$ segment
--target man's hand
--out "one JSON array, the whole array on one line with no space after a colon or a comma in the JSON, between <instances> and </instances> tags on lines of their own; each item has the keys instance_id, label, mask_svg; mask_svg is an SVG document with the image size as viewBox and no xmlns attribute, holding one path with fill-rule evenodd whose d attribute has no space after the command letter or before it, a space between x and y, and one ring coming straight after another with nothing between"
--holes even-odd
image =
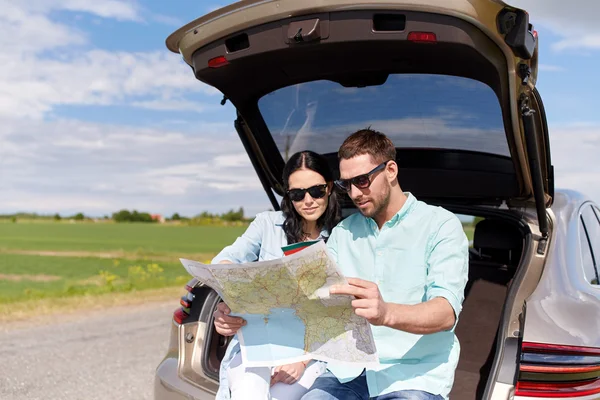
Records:
<instances>
[{"instance_id":1,"label":"man's hand","mask_svg":"<svg viewBox=\"0 0 600 400\"><path fill-rule=\"evenodd\" d=\"M271 386L278 382L282 382L288 384L292 384L298 381L304 372L306 366L304 362L298 362L292 364L284 365L276 367L271 378Z\"/></svg>"},{"instance_id":2,"label":"man's hand","mask_svg":"<svg viewBox=\"0 0 600 400\"><path fill-rule=\"evenodd\" d=\"M229 307L224 303L222 302L217 305L217 310L213 313L214 317L214 323L216 331L220 334L224 336L233 336L242 326L246 325L247 321L242 318L238 317L232 317L228 315L232 312Z\"/></svg>"},{"instance_id":3,"label":"man's hand","mask_svg":"<svg viewBox=\"0 0 600 400\"><path fill-rule=\"evenodd\" d=\"M351 302L356 315L363 317L373 325L385 325L388 318L389 306L383 299L379 290L378 285L372 282L356 278L348 278L348 285L335 285L330 288L330 294L352 295L357 298Z\"/></svg>"}]
</instances>

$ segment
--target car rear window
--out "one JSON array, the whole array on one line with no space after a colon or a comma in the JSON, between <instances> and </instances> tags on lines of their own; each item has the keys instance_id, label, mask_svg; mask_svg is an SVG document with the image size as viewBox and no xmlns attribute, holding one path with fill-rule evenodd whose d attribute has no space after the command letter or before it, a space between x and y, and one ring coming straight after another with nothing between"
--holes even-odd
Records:
<instances>
[{"instance_id":1,"label":"car rear window","mask_svg":"<svg viewBox=\"0 0 600 400\"><path fill-rule=\"evenodd\" d=\"M335 82L323 80L304 83L282 88L262 97L259 101L259 109L284 159L298 151L308 149L324 154L337 152L340 145L347 136L357 130L368 127L382 132L389 136L398 148L435 148L474 151L509 156L509 150L504 131L501 106L494 91L487 85L478 81L462 77L420 74L389 75L384 85L359 88L346 88Z\"/></svg>"}]
</instances>

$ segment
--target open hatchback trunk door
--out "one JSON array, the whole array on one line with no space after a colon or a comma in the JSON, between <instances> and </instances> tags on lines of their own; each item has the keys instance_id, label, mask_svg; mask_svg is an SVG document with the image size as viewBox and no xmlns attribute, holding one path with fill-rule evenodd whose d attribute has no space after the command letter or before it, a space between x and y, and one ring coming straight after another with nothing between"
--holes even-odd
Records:
<instances>
[{"instance_id":1,"label":"open hatchback trunk door","mask_svg":"<svg viewBox=\"0 0 600 400\"><path fill-rule=\"evenodd\" d=\"M336 150L344 138L355 130L369 126L388 135L397 145L402 188L436 204L461 203L500 205L535 202L538 210L540 234L547 236L546 208L552 204L553 180L548 137L543 106L535 88L537 73L537 34L529 22L528 13L495 0L400 0L396 1L312 0L258 1L241 1L207 15L179 29L167 39L167 48L182 55L199 80L220 90L239 112L236 126L244 145L275 208L277 204L273 192L282 195L281 174L285 159L294 151L309 149L331 156L331 166L337 170Z\"/></svg>"}]
</instances>

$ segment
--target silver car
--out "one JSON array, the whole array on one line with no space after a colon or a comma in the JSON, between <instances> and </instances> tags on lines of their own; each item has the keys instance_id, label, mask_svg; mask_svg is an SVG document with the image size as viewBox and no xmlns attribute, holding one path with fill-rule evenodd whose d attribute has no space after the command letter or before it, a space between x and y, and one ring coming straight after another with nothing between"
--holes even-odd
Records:
<instances>
[{"instance_id":1,"label":"silver car","mask_svg":"<svg viewBox=\"0 0 600 400\"><path fill-rule=\"evenodd\" d=\"M337 173L337 149L348 133L369 126L388 135L397 146L400 185L418 198L476 220L466 297L456 332L462 346L451 399L600 398L600 208L580 194L568 190L555 191L545 111L536 84L538 68L538 38L526 12L496 0L303 0L243 0L202 17L177 30L167 40L168 49L183 56L198 80L218 89L237 111L234 125L274 210L282 193L281 170L289 154L309 148L327 156ZM155 399L162 400L213 398L218 386L219 366L229 340L214 331L212 313L220 298L210 289L192 280L173 317L169 350L155 372ZM347 197L343 204L346 215L356 211Z\"/></svg>"}]
</instances>

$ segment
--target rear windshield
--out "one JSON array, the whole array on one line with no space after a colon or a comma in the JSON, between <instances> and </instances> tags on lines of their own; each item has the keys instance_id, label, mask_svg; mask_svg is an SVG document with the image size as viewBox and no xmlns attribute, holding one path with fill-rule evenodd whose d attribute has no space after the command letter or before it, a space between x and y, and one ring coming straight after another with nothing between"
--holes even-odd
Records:
<instances>
[{"instance_id":1,"label":"rear windshield","mask_svg":"<svg viewBox=\"0 0 600 400\"><path fill-rule=\"evenodd\" d=\"M488 86L480 82L466 78L452 76L417 74L389 75L384 85L361 88L346 88L335 82L322 80L304 83L280 89L259 99L259 107L265 121L284 159L298 151L308 149L322 154L336 152L345 138L354 131L368 127L382 132L389 136L398 148L436 148L475 151L509 156L509 149L504 132L501 107L494 91Z\"/></svg>"}]
</instances>

